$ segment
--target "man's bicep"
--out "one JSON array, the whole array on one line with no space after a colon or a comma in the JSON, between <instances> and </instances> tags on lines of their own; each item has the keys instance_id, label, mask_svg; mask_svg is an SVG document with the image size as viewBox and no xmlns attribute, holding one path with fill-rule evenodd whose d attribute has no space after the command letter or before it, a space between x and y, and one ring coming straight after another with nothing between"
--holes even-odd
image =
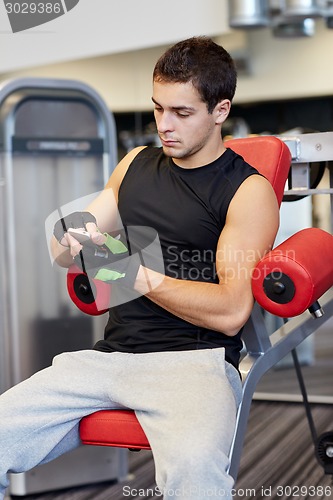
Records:
<instances>
[{"instance_id":1,"label":"man's bicep","mask_svg":"<svg viewBox=\"0 0 333 500\"><path fill-rule=\"evenodd\" d=\"M230 204L225 225L220 237L218 245L216 263L218 276L221 283L233 284L240 287L250 283L253 269L259 260L272 248L278 227L279 219L277 199L274 192L267 180L259 176L255 175L248 178L240 187Z\"/></svg>"}]
</instances>

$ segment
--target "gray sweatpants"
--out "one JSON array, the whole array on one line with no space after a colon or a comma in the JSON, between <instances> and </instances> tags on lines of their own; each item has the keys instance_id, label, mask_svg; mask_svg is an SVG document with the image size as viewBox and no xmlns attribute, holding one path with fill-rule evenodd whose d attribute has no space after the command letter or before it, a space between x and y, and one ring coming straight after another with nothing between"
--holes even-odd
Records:
<instances>
[{"instance_id":1,"label":"gray sweatpants","mask_svg":"<svg viewBox=\"0 0 333 500\"><path fill-rule=\"evenodd\" d=\"M8 484L7 472L22 472L53 459L79 445L78 425L81 417L101 409L133 408L149 439L154 457L157 485L163 493L163 498L201 499L207 496L228 498L234 481L226 472L228 464L228 454L235 426L236 410L240 399L241 385L237 371L224 360L224 348L204 350L139 354L117 353L105 353L89 350L62 354L54 358L52 366L37 373L0 396L0 499L4 498L4 492Z\"/></svg>"}]
</instances>

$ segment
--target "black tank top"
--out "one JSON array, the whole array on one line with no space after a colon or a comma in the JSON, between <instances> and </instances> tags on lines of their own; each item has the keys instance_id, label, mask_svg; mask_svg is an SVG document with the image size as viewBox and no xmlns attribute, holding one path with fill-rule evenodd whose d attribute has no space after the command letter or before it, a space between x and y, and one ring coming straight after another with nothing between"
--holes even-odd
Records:
<instances>
[{"instance_id":1,"label":"black tank top","mask_svg":"<svg viewBox=\"0 0 333 500\"><path fill-rule=\"evenodd\" d=\"M149 147L141 151L130 165L119 190L119 212L124 226L148 226L154 228L158 233L162 249L166 275L173 278L214 283L218 283L215 268L215 259L217 243L225 221L230 202L241 183L249 176L259 173L229 148L215 161L207 165L193 169L185 169L177 166L171 158L165 156L162 149ZM143 296L131 301L111 308L104 338L95 345L95 349L107 352L117 351L137 353L225 347L227 360L237 367L239 360L239 353L242 347L241 332L231 337L215 331L193 325L168 312Z\"/></svg>"}]
</instances>

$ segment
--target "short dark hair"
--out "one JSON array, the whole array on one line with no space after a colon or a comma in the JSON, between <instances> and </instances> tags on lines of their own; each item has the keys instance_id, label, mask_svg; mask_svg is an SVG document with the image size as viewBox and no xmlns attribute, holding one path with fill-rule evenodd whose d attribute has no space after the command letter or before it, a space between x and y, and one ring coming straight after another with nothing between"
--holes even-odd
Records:
<instances>
[{"instance_id":1,"label":"short dark hair","mask_svg":"<svg viewBox=\"0 0 333 500\"><path fill-rule=\"evenodd\" d=\"M184 83L191 81L202 99L206 103L209 114L221 100L226 99L232 100L235 93L237 81L237 74L234 62L229 53L221 46L208 37L201 36L199 37L193 37L179 42L172 46L160 57L155 66L153 73L153 80L163 82L176 82Z\"/></svg>"}]
</instances>

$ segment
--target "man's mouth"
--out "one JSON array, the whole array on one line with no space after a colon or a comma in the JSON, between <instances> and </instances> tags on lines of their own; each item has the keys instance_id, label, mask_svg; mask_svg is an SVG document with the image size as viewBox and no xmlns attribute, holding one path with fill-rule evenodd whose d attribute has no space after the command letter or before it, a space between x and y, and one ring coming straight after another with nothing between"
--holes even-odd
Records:
<instances>
[{"instance_id":1,"label":"man's mouth","mask_svg":"<svg viewBox=\"0 0 333 500\"><path fill-rule=\"evenodd\" d=\"M170 147L174 146L179 141L168 139L166 139L160 138L161 141L163 146Z\"/></svg>"}]
</instances>

